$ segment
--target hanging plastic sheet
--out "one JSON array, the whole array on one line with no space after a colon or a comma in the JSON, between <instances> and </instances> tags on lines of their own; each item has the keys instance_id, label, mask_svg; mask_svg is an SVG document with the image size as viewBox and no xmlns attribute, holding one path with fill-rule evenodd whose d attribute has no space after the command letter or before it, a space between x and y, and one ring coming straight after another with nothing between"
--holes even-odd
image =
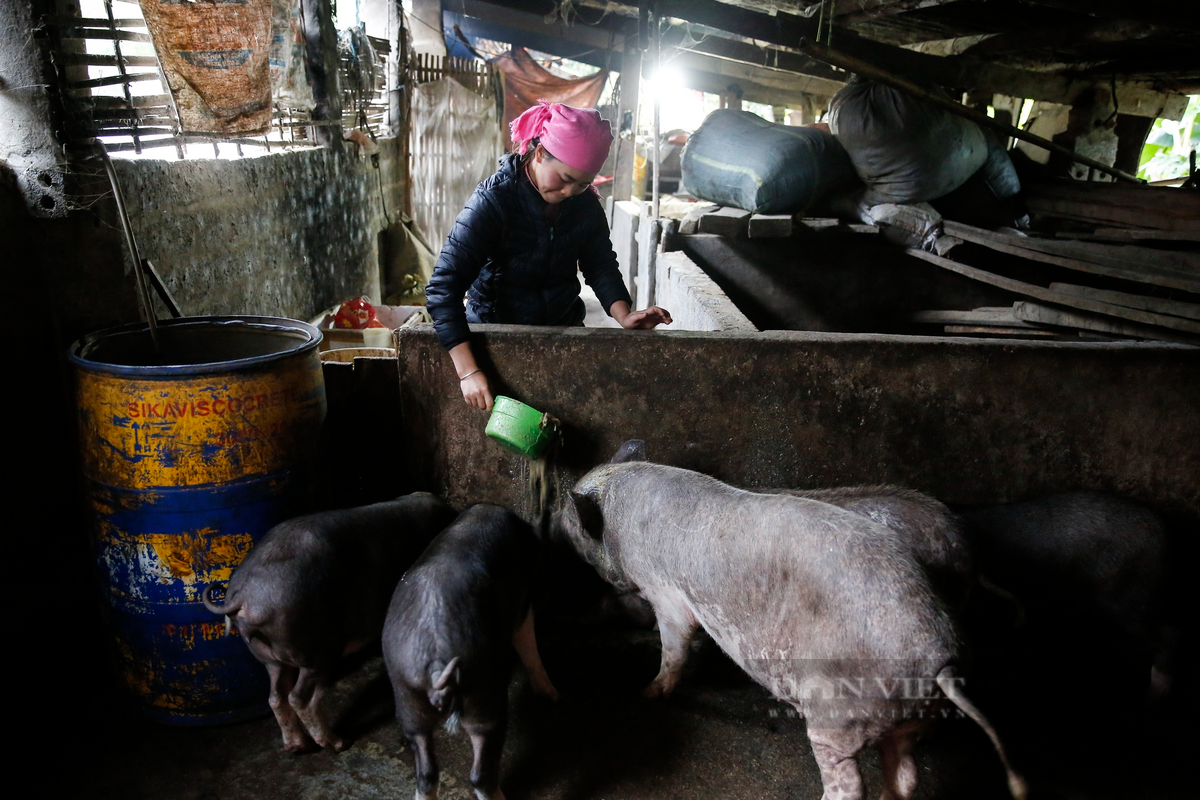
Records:
<instances>
[{"instance_id":1,"label":"hanging plastic sheet","mask_svg":"<svg viewBox=\"0 0 1200 800\"><path fill-rule=\"evenodd\" d=\"M264 132L270 126L272 106L270 60L273 36L273 0L198 0L194 3L175 0L141 0L141 5L164 74L175 102L183 133L230 133L251 134Z\"/></svg>"},{"instance_id":2,"label":"hanging plastic sheet","mask_svg":"<svg viewBox=\"0 0 1200 800\"><path fill-rule=\"evenodd\" d=\"M295 110L311 110L315 105L310 84L307 80L305 68L306 46L300 0L272 0L272 24L273 28L269 61L272 91L275 100Z\"/></svg>"},{"instance_id":3,"label":"hanging plastic sheet","mask_svg":"<svg viewBox=\"0 0 1200 800\"><path fill-rule=\"evenodd\" d=\"M412 216L419 230L434 252L439 251L455 219L478 184L495 171L506 140L501 135L495 102L465 88L455 80L449 78L416 85L413 92L411 122L412 180Z\"/></svg>"},{"instance_id":4,"label":"hanging plastic sheet","mask_svg":"<svg viewBox=\"0 0 1200 800\"><path fill-rule=\"evenodd\" d=\"M527 109L542 99L582 108L593 108L597 103L608 77L608 71L602 70L591 76L577 79L566 79L555 76L535 62L524 48L517 47L490 62L505 74L504 122L506 131L510 122Z\"/></svg>"}]
</instances>

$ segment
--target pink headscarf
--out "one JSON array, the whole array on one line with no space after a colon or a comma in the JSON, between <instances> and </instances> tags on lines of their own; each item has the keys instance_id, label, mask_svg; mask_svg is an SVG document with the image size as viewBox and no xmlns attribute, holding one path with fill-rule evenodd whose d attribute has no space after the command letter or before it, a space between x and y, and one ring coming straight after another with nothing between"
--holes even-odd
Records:
<instances>
[{"instance_id":1,"label":"pink headscarf","mask_svg":"<svg viewBox=\"0 0 1200 800\"><path fill-rule=\"evenodd\" d=\"M538 105L529 108L510 123L512 141L517 147L517 153L523 155L533 138L538 138L548 152L571 167L590 174L598 173L605 161L613 138L609 123L594 109L585 109L539 100Z\"/></svg>"}]
</instances>

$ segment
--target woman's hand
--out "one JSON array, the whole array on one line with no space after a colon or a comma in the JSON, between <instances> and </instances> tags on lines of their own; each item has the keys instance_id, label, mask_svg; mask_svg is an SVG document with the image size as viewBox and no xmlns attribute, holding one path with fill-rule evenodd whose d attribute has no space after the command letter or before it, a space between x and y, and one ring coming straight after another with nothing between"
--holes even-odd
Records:
<instances>
[{"instance_id":1,"label":"woman's hand","mask_svg":"<svg viewBox=\"0 0 1200 800\"><path fill-rule=\"evenodd\" d=\"M493 406L493 398L487 378L483 372L479 371L460 380L460 386L464 399L468 405L490 411Z\"/></svg>"},{"instance_id":2,"label":"woman's hand","mask_svg":"<svg viewBox=\"0 0 1200 800\"><path fill-rule=\"evenodd\" d=\"M636 329L649 330L660 324L669 324L673 321L669 312L658 306L653 306L637 311L630 311L628 303L624 301L616 301L610 309L610 314L624 329Z\"/></svg>"},{"instance_id":3,"label":"woman's hand","mask_svg":"<svg viewBox=\"0 0 1200 800\"><path fill-rule=\"evenodd\" d=\"M475 360L469 342L462 342L448 350L459 379L460 388L467 405L490 411L493 406L493 397L487 377Z\"/></svg>"}]
</instances>

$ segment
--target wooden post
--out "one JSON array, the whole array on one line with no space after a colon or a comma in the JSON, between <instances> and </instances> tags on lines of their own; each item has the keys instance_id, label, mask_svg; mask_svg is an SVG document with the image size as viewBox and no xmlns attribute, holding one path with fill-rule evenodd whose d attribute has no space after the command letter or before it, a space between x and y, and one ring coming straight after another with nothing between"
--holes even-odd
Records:
<instances>
[{"instance_id":1,"label":"wooden post","mask_svg":"<svg viewBox=\"0 0 1200 800\"><path fill-rule=\"evenodd\" d=\"M626 37L621 61L620 78L621 87L617 117L617 135L627 112L633 120L633 129L629 139L622 138L618 140L614 171L613 198L617 201L628 201L632 195L634 161L637 127L636 120L641 70L641 52L636 48L637 38L635 34Z\"/></svg>"}]
</instances>

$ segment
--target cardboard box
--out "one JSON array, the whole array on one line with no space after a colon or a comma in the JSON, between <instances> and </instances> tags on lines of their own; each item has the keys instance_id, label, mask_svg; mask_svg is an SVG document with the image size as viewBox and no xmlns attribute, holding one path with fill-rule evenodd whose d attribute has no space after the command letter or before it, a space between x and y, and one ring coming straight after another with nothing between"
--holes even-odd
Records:
<instances>
[{"instance_id":1,"label":"cardboard box","mask_svg":"<svg viewBox=\"0 0 1200 800\"><path fill-rule=\"evenodd\" d=\"M431 320L425 306L401 306L375 305L376 316L385 328L350 329L333 327L334 315L342 304L338 303L309 321L321 330L323 337L320 347L320 351L343 348L384 348L393 349L392 331L407 324Z\"/></svg>"}]
</instances>

